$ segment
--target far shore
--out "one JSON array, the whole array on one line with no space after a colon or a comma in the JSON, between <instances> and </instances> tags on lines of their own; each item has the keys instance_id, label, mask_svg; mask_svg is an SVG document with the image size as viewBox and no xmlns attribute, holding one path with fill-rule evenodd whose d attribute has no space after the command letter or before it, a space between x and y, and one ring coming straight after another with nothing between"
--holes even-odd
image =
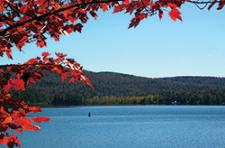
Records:
<instances>
[{"instance_id":1,"label":"far shore","mask_svg":"<svg viewBox=\"0 0 225 148\"><path fill-rule=\"evenodd\" d=\"M122 106L126 107L131 106L169 106L173 107L172 106L176 107L181 106L191 106L189 107L196 106L213 106L211 107L216 106L225 106L224 104L213 105L199 104L192 104L194 105L188 104L177 105L167 104L101 104L103 105L98 104L92 105L94 104L90 105L43 105L33 104L30 106L39 106L43 108L67 108L82 107L93 107L106 106L110 107L111 106Z\"/></svg>"}]
</instances>

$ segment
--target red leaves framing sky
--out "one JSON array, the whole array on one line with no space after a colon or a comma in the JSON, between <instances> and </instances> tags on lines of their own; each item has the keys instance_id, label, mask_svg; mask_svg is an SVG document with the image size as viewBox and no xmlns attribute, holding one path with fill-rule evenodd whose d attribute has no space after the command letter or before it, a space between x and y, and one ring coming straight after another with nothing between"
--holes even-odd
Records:
<instances>
[{"instance_id":1,"label":"red leaves framing sky","mask_svg":"<svg viewBox=\"0 0 225 148\"><path fill-rule=\"evenodd\" d=\"M49 37L53 38L55 41L59 41L61 35L67 35L73 32L81 32L84 25L90 17L97 18L97 13L101 10L104 12L112 9L113 13L124 12L133 16L128 28L137 27L141 21L153 15L159 14L158 15L161 20L166 12L173 21L182 20L180 9L183 4L188 3L195 5L200 9L206 8L210 9L215 6L219 10L223 8L225 4L225 0L200 1L184 0L0 0L0 57L5 55L12 60L12 47L16 47L20 52L27 43L35 42L37 46L41 48L47 46L46 39ZM56 58L52 58L48 52L43 52L42 56L31 59L23 64L13 65L4 65L0 70L0 144L4 144L11 148L15 146L21 146L20 142L16 135L11 133L14 131L20 134L25 130L37 131L41 129L37 124L50 121L49 118L41 116L30 118L27 117L28 114L42 111L39 106L30 106L18 98L14 98L10 90L20 91L24 91L29 83L35 83L44 76L43 71L57 72L63 81L67 79L71 82L81 81L92 87L90 80L85 76L82 70L82 67L72 59L68 59L63 53L56 53Z\"/></svg>"},{"instance_id":2,"label":"red leaves framing sky","mask_svg":"<svg viewBox=\"0 0 225 148\"><path fill-rule=\"evenodd\" d=\"M207 6L209 10L210 8L217 4L218 10L222 9L225 4L224 0L203 1L181 0L111 0L78 0L74 1L58 0L51 1L43 0L1 0L0 5L0 56L6 55L10 58L12 58L11 49L15 45L20 51L26 43L35 42L38 47L45 47L47 37L51 37L58 41L61 35L66 35L75 32L81 32L84 25L90 17L96 18L100 9L104 12L112 8L114 13L117 13L123 11L134 16L130 23L129 28L135 27L143 20L153 15L158 14L161 20L164 13L167 12L173 21L182 20L180 9L183 4L188 3L192 3L196 5L200 8L204 8Z\"/></svg>"}]
</instances>

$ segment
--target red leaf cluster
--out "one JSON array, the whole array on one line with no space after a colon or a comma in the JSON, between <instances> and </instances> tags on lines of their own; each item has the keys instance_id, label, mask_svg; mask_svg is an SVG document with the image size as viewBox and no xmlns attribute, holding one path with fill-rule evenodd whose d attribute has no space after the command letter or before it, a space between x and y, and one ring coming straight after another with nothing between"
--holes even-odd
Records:
<instances>
[{"instance_id":1,"label":"red leaf cluster","mask_svg":"<svg viewBox=\"0 0 225 148\"><path fill-rule=\"evenodd\" d=\"M170 10L169 15L173 21L176 21L178 19L182 21L181 13L180 12L177 8L177 5L170 3L168 3L168 5L171 9L171 12Z\"/></svg>"},{"instance_id":2,"label":"red leaf cluster","mask_svg":"<svg viewBox=\"0 0 225 148\"><path fill-rule=\"evenodd\" d=\"M0 56L3 56L4 52L9 58L12 58L11 53L11 49L15 44L18 50L22 50L22 47L27 43L32 42L36 42L37 47L44 47L48 44L46 44L47 35L49 35L57 41L59 40L61 35L65 35L69 34L73 32L81 32L84 24L88 21L89 17L97 18L97 12L100 8L104 11L108 10L115 2L109 2L108 4L106 0L99 0L95 1L91 0L79 0L75 1L71 0L66 1L56 0L48 0L50 1L42 0L35 0L31 1L27 0L19 1L7 0L0 0L0 5ZM126 0L127 5L130 1Z\"/></svg>"},{"instance_id":3,"label":"red leaf cluster","mask_svg":"<svg viewBox=\"0 0 225 148\"><path fill-rule=\"evenodd\" d=\"M114 9L114 13L125 11L126 13L133 14L134 16L130 23L129 28L137 26L141 21L150 16L154 15L158 13L160 19L162 19L165 10L170 8L169 15L173 21L182 20L180 11L179 10L184 3L191 3L196 5L200 7L199 5L208 5L208 9L211 9L215 4L219 4L217 8L219 10L223 8L225 4L225 0L200 1L196 0L191 1L189 0L81 0L70 0L66 1L56 0L35 0L31 1L25 0L21 1L5 0L0 0L0 5L0 56L3 56L4 52L9 58L12 58L11 51L12 46L16 45L17 49L22 51L22 47L27 43L32 42L36 42L38 47L46 47L46 35L49 35L57 41L59 40L61 35L65 35L69 34L73 32L81 32L84 25L88 20L90 16L96 19L98 10L102 10L104 12L112 8Z\"/></svg>"},{"instance_id":4,"label":"red leaf cluster","mask_svg":"<svg viewBox=\"0 0 225 148\"><path fill-rule=\"evenodd\" d=\"M43 122L47 122L51 121L48 117L40 116L29 118L28 114L34 113L41 112L41 108L37 106L30 106L16 97L15 99L11 93L11 90L24 91L29 83L35 83L45 75L46 71L55 72L61 76L62 80L68 79L71 82L81 81L87 84L92 87L90 81L84 74L81 66L77 62L72 59L66 58L66 55L61 53L56 53L56 58L52 58L48 52L43 52L41 57L37 57L32 59L28 61L23 64L13 65L7 65L0 70L0 106L0 133L1 131L0 140L0 144L9 145L7 147L20 146L20 142L16 135L11 133L14 131L20 134L25 130L36 131L40 130L40 127L35 124L39 124Z\"/></svg>"},{"instance_id":5,"label":"red leaf cluster","mask_svg":"<svg viewBox=\"0 0 225 148\"><path fill-rule=\"evenodd\" d=\"M6 145L10 148L14 147L14 144L16 146L20 146L21 147L20 141L19 140L16 136L15 134L10 135L12 136L8 136L0 135L0 143Z\"/></svg>"}]
</instances>

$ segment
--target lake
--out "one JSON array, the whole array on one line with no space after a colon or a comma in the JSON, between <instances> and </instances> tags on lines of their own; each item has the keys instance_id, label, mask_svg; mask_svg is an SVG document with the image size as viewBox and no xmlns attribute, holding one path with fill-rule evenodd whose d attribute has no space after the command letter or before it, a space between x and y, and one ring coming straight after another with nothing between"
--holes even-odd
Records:
<instances>
[{"instance_id":1,"label":"lake","mask_svg":"<svg viewBox=\"0 0 225 148\"><path fill-rule=\"evenodd\" d=\"M92 106L90 107L53 108L45 108L41 115L45 115L51 118L53 121L49 123L45 123L41 125L42 128L40 132L27 132L21 136L22 142L24 148L151 148L221 148L225 148L225 106ZM92 117L88 118L88 112L91 112Z\"/></svg>"}]
</instances>

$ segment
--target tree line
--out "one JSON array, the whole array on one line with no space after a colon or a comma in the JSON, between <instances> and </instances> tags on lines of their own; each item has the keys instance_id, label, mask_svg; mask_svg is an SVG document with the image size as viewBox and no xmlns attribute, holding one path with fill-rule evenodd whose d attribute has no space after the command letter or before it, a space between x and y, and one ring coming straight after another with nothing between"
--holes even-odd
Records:
<instances>
[{"instance_id":1,"label":"tree line","mask_svg":"<svg viewBox=\"0 0 225 148\"><path fill-rule=\"evenodd\" d=\"M53 73L46 73L47 76L41 80L35 85L30 85L25 92L15 92L17 97L22 98L30 104L40 105L44 106L69 105L112 105L141 104L145 105L150 104L164 104L171 105L169 104L192 105L221 105L225 104L225 78L205 77L183 77L161 78L156 78L156 79L140 77L118 73L106 72L94 73L96 72L85 71L85 73L91 80L93 84L93 89L81 83L69 83L65 81L61 81L57 75Z\"/></svg>"}]
</instances>

